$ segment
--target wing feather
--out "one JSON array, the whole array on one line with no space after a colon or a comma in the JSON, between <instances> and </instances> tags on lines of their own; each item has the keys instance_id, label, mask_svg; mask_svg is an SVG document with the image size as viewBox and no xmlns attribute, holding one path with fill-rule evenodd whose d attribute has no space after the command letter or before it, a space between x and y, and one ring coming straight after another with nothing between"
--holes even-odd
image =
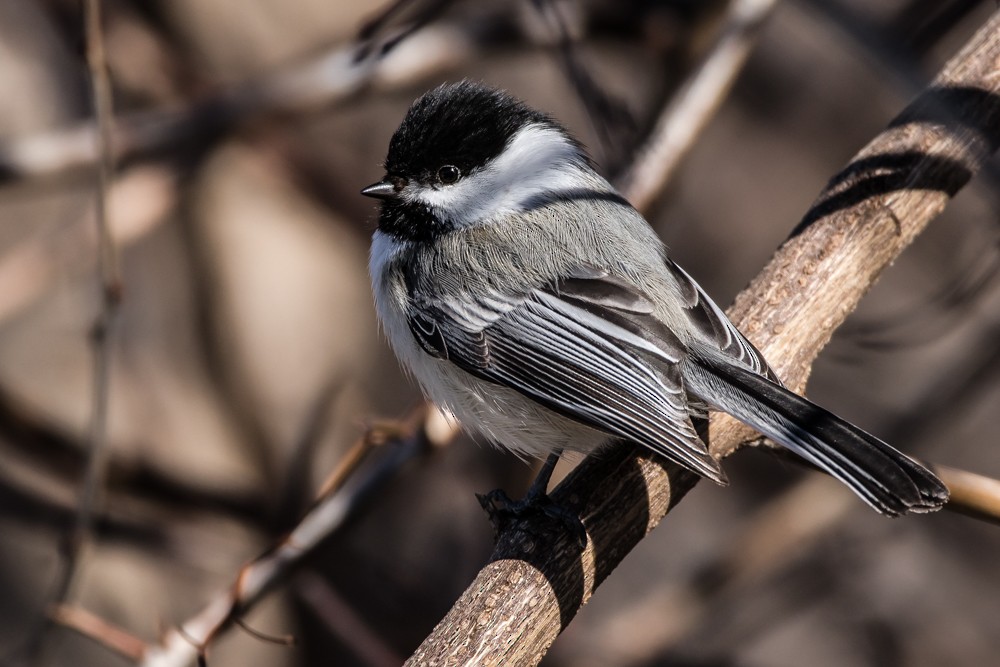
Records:
<instances>
[{"instance_id":1,"label":"wing feather","mask_svg":"<svg viewBox=\"0 0 1000 667\"><path fill-rule=\"evenodd\" d=\"M674 262L667 260L667 267L674 276L685 300L691 323L705 336L714 342L715 346L727 356L750 370L776 383L782 384L768 364L761 352L735 327L717 304L708 296L691 276Z\"/></svg>"},{"instance_id":2,"label":"wing feather","mask_svg":"<svg viewBox=\"0 0 1000 667\"><path fill-rule=\"evenodd\" d=\"M721 483L726 479L691 424L681 374L676 364L681 357L678 341L652 317L648 299L622 281L588 267L551 286L512 297L492 296L472 302L468 299L414 299L415 312L410 327L424 349L459 366L478 378L510 387L558 413L608 433L637 442L702 475Z\"/></svg>"}]
</instances>

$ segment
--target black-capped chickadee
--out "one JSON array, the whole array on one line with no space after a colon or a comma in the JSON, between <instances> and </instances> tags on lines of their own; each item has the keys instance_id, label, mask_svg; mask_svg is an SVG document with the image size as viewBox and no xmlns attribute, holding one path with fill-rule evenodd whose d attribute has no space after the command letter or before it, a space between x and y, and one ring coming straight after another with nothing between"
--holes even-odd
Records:
<instances>
[{"instance_id":1,"label":"black-capped chickadee","mask_svg":"<svg viewBox=\"0 0 1000 667\"><path fill-rule=\"evenodd\" d=\"M948 499L948 490L933 473L877 438L782 387L763 357L685 271L674 263L645 219L596 171L581 145L556 121L504 93L469 81L435 88L414 102L390 142L383 180L361 191L382 201L371 252L370 270L378 315L396 355L431 400L455 414L462 423L521 455L549 455L567 450L589 452L617 438L634 441L707 478L724 484L726 477L690 421L712 409L727 412L845 483L868 504L886 516L938 510Z\"/></svg>"}]
</instances>

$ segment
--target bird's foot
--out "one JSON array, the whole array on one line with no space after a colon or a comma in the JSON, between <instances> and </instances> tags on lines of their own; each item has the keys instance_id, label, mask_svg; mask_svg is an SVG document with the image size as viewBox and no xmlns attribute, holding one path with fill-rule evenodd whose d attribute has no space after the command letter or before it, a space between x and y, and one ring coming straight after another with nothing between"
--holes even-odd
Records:
<instances>
[{"instance_id":1,"label":"bird's foot","mask_svg":"<svg viewBox=\"0 0 1000 667\"><path fill-rule=\"evenodd\" d=\"M477 498L486 513L498 537L512 522L535 517L542 517L559 524L575 537L581 548L587 545L587 535L585 526L577 513L565 506L557 503L543 490L537 493L534 488L520 500L513 500L500 488L485 494L477 494Z\"/></svg>"}]
</instances>

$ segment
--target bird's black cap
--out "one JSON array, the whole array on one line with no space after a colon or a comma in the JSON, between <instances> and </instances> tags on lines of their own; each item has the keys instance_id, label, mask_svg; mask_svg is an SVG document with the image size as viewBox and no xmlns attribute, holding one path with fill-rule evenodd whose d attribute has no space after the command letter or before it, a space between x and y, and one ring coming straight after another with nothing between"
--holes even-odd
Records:
<instances>
[{"instance_id":1,"label":"bird's black cap","mask_svg":"<svg viewBox=\"0 0 1000 667\"><path fill-rule=\"evenodd\" d=\"M465 175L499 155L514 134L528 124L541 123L563 131L561 127L548 116L531 108L505 92L468 80L457 83L442 85L426 93L412 104L400 126L391 139L385 165L386 172L391 175L420 180L429 179L442 165L454 165Z\"/></svg>"},{"instance_id":2,"label":"bird's black cap","mask_svg":"<svg viewBox=\"0 0 1000 667\"><path fill-rule=\"evenodd\" d=\"M470 81L442 85L428 92L414 102L391 140L385 164L386 178L362 190L362 195L380 199L379 230L396 238L419 243L430 242L452 229L452 223L425 204L399 197L409 183L430 184L442 182L439 170L446 166L454 166L461 177L470 175L500 155L515 134L528 125L540 124L558 131L578 148L583 159L588 160L583 149L556 121L504 92Z\"/></svg>"}]
</instances>

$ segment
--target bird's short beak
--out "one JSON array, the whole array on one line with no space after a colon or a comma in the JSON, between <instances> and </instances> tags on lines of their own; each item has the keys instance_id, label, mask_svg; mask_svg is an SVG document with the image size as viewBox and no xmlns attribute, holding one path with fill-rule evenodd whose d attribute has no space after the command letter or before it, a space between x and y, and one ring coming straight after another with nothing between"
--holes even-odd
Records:
<instances>
[{"instance_id":1,"label":"bird's short beak","mask_svg":"<svg viewBox=\"0 0 1000 667\"><path fill-rule=\"evenodd\" d=\"M361 190L361 194L366 196L383 200L393 199L399 196L393 184L387 180L383 180L367 187Z\"/></svg>"}]
</instances>

